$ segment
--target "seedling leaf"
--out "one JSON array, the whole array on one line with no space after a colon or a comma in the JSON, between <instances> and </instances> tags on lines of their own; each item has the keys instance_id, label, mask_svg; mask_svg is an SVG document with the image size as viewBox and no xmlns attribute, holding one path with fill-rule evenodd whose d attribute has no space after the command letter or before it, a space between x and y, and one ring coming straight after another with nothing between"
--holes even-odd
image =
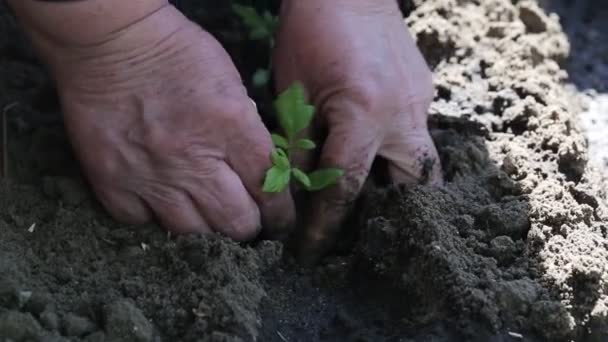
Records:
<instances>
[{"instance_id":1,"label":"seedling leaf","mask_svg":"<svg viewBox=\"0 0 608 342\"><path fill-rule=\"evenodd\" d=\"M273 143L276 147L281 148L285 150L289 149L289 144L287 140L283 136L276 134L271 134L272 139Z\"/></svg>"},{"instance_id":2,"label":"seedling leaf","mask_svg":"<svg viewBox=\"0 0 608 342\"><path fill-rule=\"evenodd\" d=\"M262 87L266 86L270 80L270 72L266 69L258 69L254 74L252 79L253 83L254 86L259 88Z\"/></svg>"},{"instance_id":3,"label":"seedling leaf","mask_svg":"<svg viewBox=\"0 0 608 342\"><path fill-rule=\"evenodd\" d=\"M263 18L265 21L271 32L275 32L278 27L279 23L279 21L278 17L273 15L270 11L266 10L263 14Z\"/></svg>"},{"instance_id":4,"label":"seedling leaf","mask_svg":"<svg viewBox=\"0 0 608 342\"><path fill-rule=\"evenodd\" d=\"M263 188L263 192L280 192L290 185L291 175L309 191L318 191L336 183L337 179L345 174L342 170L334 168L323 169L315 171L308 175L301 170L291 165L291 153L297 150L311 150L316 148L315 142L305 137L298 139L298 135L311 124L316 108L307 102L304 86L296 82L278 96L274 103L277 111L279 124L286 135L272 134L272 139L275 149L271 154L271 159L274 166L267 171ZM266 20L269 16L264 14Z\"/></svg>"},{"instance_id":5,"label":"seedling leaf","mask_svg":"<svg viewBox=\"0 0 608 342\"><path fill-rule=\"evenodd\" d=\"M257 27L254 29L252 29L249 36L251 40L261 40L265 39L271 35L266 27Z\"/></svg>"},{"instance_id":6,"label":"seedling leaf","mask_svg":"<svg viewBox=\"0 0 608 342\"><path fill-rule=\"evenodd\" d=\"M272 36L273 34L272 28L273 22L267 22L267 20L257 12L255 8L249 6L245 6L237 4L233 5L233 11L240 17L244 24L250 31L250 39L255 40L260 40L268 38Z\"/></svg>"},{"instance_id":7,"label":"seedling leaf","mask_svg":"<svg viewBox=\"0 0 608 342\"><path fill-rule=\"evenodd\" d=\"M329 168L327 169L321 169L313 172L308 175L311 183L310 187L307 189L310 191L318 191L323 189L336 183L337 179L344 175L344 171L336 168Z\"/></svg>"},{"instance_id":8,"label":"seedling leaf","mask_svg":"<svg viewBox=\"0 0 608 342\"><path fill-rule=\"evenodd\" d=\"M276 193L281 192L288 186L290 181L291 171L289 168L285 169L277 166L272 166L266 173L265 181L263 187L264 192L272 193Z\"/></svg>"},{"instance_id":9,"label":"seedling leaf","mask_svg":"<svg viewBox=\"0 0 608 342\"><path fill-rule=\"evenodd\" d=\"M296 147L300 149L307 150L312 150L316 148L316 146L315 142L309 139L299 139L296 143Z\"/></svg>"},{"instance_id":10,"label":"seedling leaf","mask_svg":"<svg viewBox=\"0 0 608 342\"><path fill-rule=\"evenodd\" d=\"M273 15L269 12L271 11L266 10L263 14L263 19L267 22L272 22L274 20Z\"/></svg>"},{"instance_id":11,"label":"seedling leaf","mask_svg":"<svg viewBox=\"0 0 608 342\"><path fill-rule=\"evenodd\" d=\"M279 122L287 137L291 141L300 132L304 129L309 126L314 116L315 108L307 103L304 86L300 83L295 83L277 97L275 105L278 115Z\"/></svg>"},{"instance_id":12,"label":"seedling leaf","mask_svg":"<svg viewBox=\"0 0 608 342\"><path fill-rule=\"evenodd\" d=\"M311 184L310 178L302 171L301 170L297 168L293 168L292 171L293 176L301 183L303 184L306 189L310 188Z\"/></svg>"},{"instance_id":13,"label":"seedling leaf","mask_svg":"<svg viewBox=\"0 0 608 342\"><path fill-rule=\"evenodd\" d=\"M280 148L277 148L271 152L271 160L274 166L279 167L277 168L289 170L291 167L290 162L284 150Z\"/></svg>"}]
</instances>

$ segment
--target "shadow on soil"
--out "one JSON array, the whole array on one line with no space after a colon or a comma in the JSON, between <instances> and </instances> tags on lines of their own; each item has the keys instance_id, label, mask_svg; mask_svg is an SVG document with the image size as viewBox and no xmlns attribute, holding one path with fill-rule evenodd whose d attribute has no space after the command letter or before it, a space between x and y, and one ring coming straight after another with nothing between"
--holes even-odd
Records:
<instances>
[{"instance_id":1,"label":"shadow on soil","mask_svg":"<svg viewBox=\"0 0 608 342\"><path fill-rule=\"evenodd\" d=\"M570 79L577 87L581 91L594 89L598 92L608 92L608 24L606 20L608 16L608 1L578 0L545 0L541 2L546 11L557 14L572 45L571 54L566 66Z\"/></svg>"}]
</instances>

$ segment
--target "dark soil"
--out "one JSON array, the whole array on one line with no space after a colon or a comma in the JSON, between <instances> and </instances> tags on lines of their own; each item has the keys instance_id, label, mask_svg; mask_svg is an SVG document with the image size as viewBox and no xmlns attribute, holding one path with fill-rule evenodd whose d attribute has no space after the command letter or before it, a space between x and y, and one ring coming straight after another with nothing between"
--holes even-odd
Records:
<instances>
[{"instance_id":1,"label":"dark soil","mask_svg":"<svg viewBox=\"0 0 608 342\"><path fill-rule=\"evenodd\" d=\"M396 341L604 341L608 339L608 254L606 196L597 171L588 167L588 147L575 116L577 105L567 88L564 69L570 45L555 16L549 16L533 1L494 0L490 1L414 0L408 22L436 74L437 95L431 109L431 125L445 170L446 186L405 188L370 184L345 227L341 245L320 266L307 270L296 265L278 242L261 241L243 246L217 236L169 236L156 226L130 227L116 224L100 209L81 180L64 134L53 86L4 6L0 5L0 108L6 108L10 125L10 179L0 183L0 341ZM226 13L218 7L212 15L188 0L180 3L194 19L210 18L209 27L222 39L245 74L256 69L245 62L238 22L213 20ZM269 95L264 91L256 91L262 107Z\"/></svg>"}]
</instances>

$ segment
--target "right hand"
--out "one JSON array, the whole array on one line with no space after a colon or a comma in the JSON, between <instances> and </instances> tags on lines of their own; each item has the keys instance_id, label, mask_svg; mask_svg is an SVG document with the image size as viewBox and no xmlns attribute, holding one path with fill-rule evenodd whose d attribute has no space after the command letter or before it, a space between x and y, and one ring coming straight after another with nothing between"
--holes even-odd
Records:
<instances>
[{"instance_id":1,"label":"right hand","mask_svg":"<svg viewBox=\"0 0 608 342\"><path fill-rule=\"evenodd\" d=\"M56 78L64 113L65 123L74 148L98 198L116 219L133 224L141 224L155 217L169 230L180 233L204 233L216 231L240 241L254 238L262 226L278 232L292 226L295 220L294 204L289 193L269 194L261 192L266 169L271 167L269 156L273 147L270 135L261 120L229 56L215 39L168 5L114 35L113 39L94 46L54 50L46 46L44 55Z\"/></svg>"},{"instance_id":2,"label":"right hand","mask_svg":"<svg viewBox=\"0 0 608 342\"><path fill-rule=\"evenodd\" d=\"M315 104L318 114L310 134L323 143L318 157L313 154L304 155L300 164L306 169L315 168L338 167L346 172L335 185L312 195L307 219L301 235L299 255L302 261L309 263L316 261L332 247L346 217L350 212L370 172L374 160L379 156L386 160L388 174L394 183L411 186L423 183L438 185L442 183L441 165L435 146L427 128L428 110L434 91L431 72L407 28L395 0L282 0L281 23L277 39L277 49L274 60L278 90L282 91L295 81L302 82L310 95L310 101Z\"/></svg>"}]
</instances>

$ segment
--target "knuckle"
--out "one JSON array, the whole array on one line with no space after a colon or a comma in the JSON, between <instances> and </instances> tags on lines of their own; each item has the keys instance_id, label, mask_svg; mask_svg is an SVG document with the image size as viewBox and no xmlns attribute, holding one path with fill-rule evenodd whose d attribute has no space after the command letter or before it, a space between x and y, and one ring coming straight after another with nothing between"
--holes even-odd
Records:
<instances>
[{"instance_id":1,"label":"knuckle","mask_svg":"<svg viewBox=\"0 0 608 342\"><path fill-rule=\"evenodd\" d=\"M228 122L237 124L243 121L244 116L249 116L256 112L256 108L254 104L247 94L240 91L231 91L227 93L219 95L215 102L215 107Z\"/></svg>"},{"instance_id":2,"label":"knuckle","mask_svg":"<svg viewBox=\"0 0 608 342\"><path fill-rule=\"evenodd\" d=\"M254 104L247 96L237 96L222 102L220 119L224 129L229 130L236 131L236 137L247 137L249 140L254 139L260 140L260 131L257 127L261 127L261 119Z\"/></svg>"},{"instance_id":3,"label":"knuckle","mask_svg":"<svg viewBox=\"0 0 608 342\"><path fill-rule=\"evenodd\" d=\"M169 131L155 125L145 125L140 132L141 135L135 139L132 138L129 142L134 151L140 150L149 156L163 158L173 155L178 151L182 150L185 139L182 137L171 136Z\"/></svg>"},{"instance_id":4,"label":"knuckle","mask_svg":"<svg viewBox=\"0 0 608 342\"><path fill-rule=\"evenodd\" d=\"M240 125L243 121L244 116L245 114L249 115L252 110L252 104L240 98L236 98L238 99L227 100L222 103L222 116L225 120L224 124L236 125Z\"/></svg>"},{"instance_id":5,"label":"knuckle","mask_svg":"<svg viewBox=\"0 0 608 342\"><path fill-rule=\"evenodd\" d=\"M385 93L383 88L385 82L376 78L372 78L364 80L355 80L351 82L351 85L347 91L349 95L348 97L352 103L360 108L365 112L371 113L376 111L377 108L382 105Z\"/></svg>"}]
</instances>

